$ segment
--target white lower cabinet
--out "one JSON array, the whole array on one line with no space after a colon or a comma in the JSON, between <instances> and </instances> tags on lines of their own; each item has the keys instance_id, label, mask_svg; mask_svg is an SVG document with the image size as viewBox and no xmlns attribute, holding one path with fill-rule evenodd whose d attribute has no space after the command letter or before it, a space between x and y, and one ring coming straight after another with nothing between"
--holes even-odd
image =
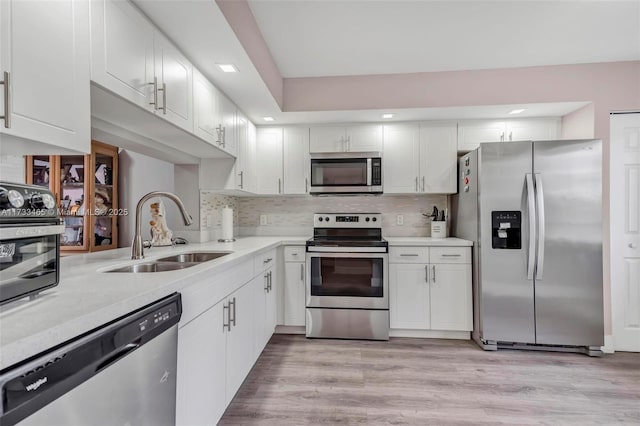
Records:
<instances>
[{"instance_id":1,"label":"white lower cabinet","mask_svg":"<svg viewBox=\"0 0 640 426\"><path fill-rule=\"evenodd\" d=\"M291 262L285 261L284 276L284 326L305 326L305 262Z\"/></svg>"},{"instance_id":2,"label":"white lower cabinet","mask_svg":"<svg viewBox=\"0 0 640 426\"><path fill-rule=\"evenodd\" d=\"M226 306L227 300L220 302L180 329L178 335L178 367L176 421L176 425L215 425L226 409L226 346L227 334L223 327L223 318L227 318Z\"/></svg>"},{"instance_id":3,"label":"white lower cabinet","mask_svg":"<svg viewBox=\"0 0 640 426\"><path fill-rule=\"evenodd\" d=\"M391 247L389 271L390 329L454 331L472 331L472 318L471 256L469 247Z\"/></svg>"},{"instance_id":4,"label":"white lower cabinet","mask_svg":"<svg viewBox=\"0 0 640 426\"><path fill-rule=\"evenodd\" d=\"M254 289L254 294L256 294L254 311L256 326L256 332L254 338L254 352L257 359L269 341L275 330L276 323L277 303L275 277L275 268L270 268L254 278L250 284Z\"/></svg>"},{"instance_id":5,"label":"white lower cabinet","mask_svg":"<svg viewBox=\"0 0 640 426\"><path fill-rule=\"evenodd\" d=\"M429 264L395 264L391 263L389 266L389 280L390 288L389 292L390 312L390 328L395 329L430 329L430 288L427 275Z\"/></svg>"}]
</instances>

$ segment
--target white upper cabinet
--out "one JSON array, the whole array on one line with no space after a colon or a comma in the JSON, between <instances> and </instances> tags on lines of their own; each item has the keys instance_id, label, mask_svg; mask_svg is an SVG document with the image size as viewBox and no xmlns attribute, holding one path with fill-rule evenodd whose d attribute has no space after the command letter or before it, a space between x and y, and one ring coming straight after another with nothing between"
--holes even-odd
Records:
<instances>
[{"instance_id":1,"label":"white upper cabinet","mask_svg":"<svg viewBox=\"0 0 640 426\"><path fill-rule=\"evenodd\" d=\"M0 79L5 83L0 86L0 115L8 117L0 120L0 131L4 143L10 140L9 136L46 143L51 149L39 148L41 153L63 153L70 151L89 153L91 136L90 131L89 60L89 10L87 2L76 0L40 1L1 0L0 5ZM8 144L2 147L5 154L10 150Z\"/></svg>"},{"instance_id":2,"label":"white upper cabinet","mask_svg":"<svg viewBox=\"0 0 640 426\"><path fill-rule=\"evenodd\" d=\"M429 193L452 194L457 192L457 126L454 122L453 124L420 124L420 160L421 178L419 183L422 192Z\"/></svg>"},{"instance_id":3,"label":"white upper cabinet","mask_svg":"<svg viewBox=\"0 0 640 426\"><path fill-rule=\"evenodd\" d=\"M257 193L267 195L282 194L283 188L283 129L279 127L275 128L259 128L257 131L256 148L257 168L256 166L257 189Z\"/></svg>"},{"instance_id":4,"label":"white upper cabinet","mask_svg":"<svg viewBox=\"0 0 640 426\"><path fill-rule=\"evenodd\" d=\"M458 129L458 151L470 151L478 148L480 143L487 142L503 142L529 140L552 140L560 138L560 118L528 118L526 119L500 120L471 120L460 122Z\"/></svg>"},{"instance_id":5,"label":"white upper cabinet","mask_svg":"<svg viewBox=\"0 0 640 426\"><path fill-rule=\"evenodd\" d=\"M190 132L194 132L192 95L193 87L193 66L173 44L156 29L139 10L128 1L96 0L91 3L91 79L98 84L129 101L154 113L172 123Z\"/></svg>"},{"instance_id":6,"label":"white upper cabinet","mask_svg":"<svg viewBox=\"0 0 640 426\"><path fill-rule=\"evenodd\" d=\"M380 152L382 149L383 132L382 125L375 124L373 125L358 125L346 127L325 126L319 127L311 127L310 132L310 152L314 153L333 152Z\"/></svg>"},{"instance_id":7,"label":"white upper cabinet","mask_svg":"<svg viewBox=\"0 0 640 426\"><path fill-rule=\"evenodd\" d=\"M561 120L557 118L544 118L540 119L532 119L510 120L506 122L504 141L510 141L537 140L552 140L560 138L560 132Z\"/></svg>"},{"instance_id":8,"label":"white upper cabinet","mask_svg":"<svg viewBox=\"0 0 640 426\"><path fill-rule=\"evenodd\" d=\"M188 131L193 133L193 118L192 83L193 69L192 65L170 41L156 30L154 37L155 67L155 78L154 83L156 112L172 123Z\"/></svg>"},{"instance_id":9,"label":"white upper cabinet","mask_svg":"<svg viewBox=\"0 0 640 426\"><path fill-rule=\"evenodd\" d=\"M457 189L456 175L457 171L457 138L457 128L455 123L423 123L419 124L393 124L384 126L384 155L383 159L384 175L384 193L455 193Z\"/></svg>"},{"instance_id":10,"label":"white upper cabinet","mask_svg":"<svg viewBox=\"0 0 640 426\"><path fill-rule=\"evenodd\" d=\"M346 129L346 143L348 152L382 152L383 132L383 125L361 125L359 126L351 126Z\"/></svg>"},{"instance_id":11,"label":"white upper cabinet","mask_svg":"<svg viewBox=\"0 0 640 426\"><path fill-rule=\"evenodd\" d=\"M383 185L385 193L415 193L420 192L419 182L420 170L420 153L419 126L416 124L392 124L384 126L384 130Z\"/></svg>"},{"instance_id":12,"label":"white upper cabinet","mask_svg":"<svg viewBox=\"0 0 640 426\"><path fill-rule=\"evenodd\" d=\"M219 123L217 110L218 94L217 90L201 73L194 69L193 76L193 93L194 105L193 109L194 121L194 134L214 145L221 146L221 135L218 127Z\"/></svg>"},{"instance_id":13,"label":"white upper cabinet","mask_svg":"<svg viewBox=\"0 0 640 426\"><path fill-rule=\"evenodd\" d=\"M154 69L154 40L155 30L152 24L128 1L99 0L90 2L91 12L91 79L98 84L106 88L127 100L147 110L155 110Z\"/></svg>"},{"instance_id":14,"label":"white upper cabinet","mask_svg":"<svg viewBox=\"0 0 640 426\"><path fill-rule=\"evenodd\" d=\"M307 194L309 189L309 171L310 167L309 150L309 128L291 127L285 127L283 130L284 141L283 150L283 194Z\"/></svg>"},{"instance_id":15,"label":"white upper cabinet","mask_svg":"<svg viewBox=\"0 0 640 426\"><path fill-rule=\"evenodd\" d=\"M225 96L220 93L218 97L218 105L217 110L219 114L219 119L222 132L222 149L235 156L237 152L236 118L236 106Z\"/></svg>"}]
</instances>

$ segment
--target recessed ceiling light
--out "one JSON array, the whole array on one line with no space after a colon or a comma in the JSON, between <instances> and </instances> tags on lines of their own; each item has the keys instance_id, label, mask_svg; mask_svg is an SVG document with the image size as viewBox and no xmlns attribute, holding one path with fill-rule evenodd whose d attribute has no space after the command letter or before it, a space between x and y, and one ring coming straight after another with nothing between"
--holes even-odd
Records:
<instances>
[{"instance_id":1,"label":"recessed ceiling light","mask_svg":"<svg viewBox=\"0 0 640 426\"><path fill-rule=\"evenodd\" d=\"M385 119L389 119L394 117L396 115L392 113L384 113L386 114L382 114L382 118Z\"/></svg>"},{"instance_id":2,"label":"recessed ceiling light","mask_svg":"<svg viewBox=\"0 0 640 426\"><path fill-rule=\"evenodd\" d=\"M228 73L233 73L238 72L238 69L232 64L217 64L223 72Z\"/></svg>"},{"instance_id":3,"label":"recessed ceiling light","mask_svg":"<svg viewBox=\"0 0 640 426\"><path fill-rule=\"evenodd\" d=\"M262 118L265 120L263 121L272 122L275 120L273 117L269 116L266 116Z\"/></svg>"},{"instance_id":4,"label":"recessed ceiling light","mask_svg":"<svg viewBox=\"0 0 640 426\"><path fill-rule=\"evenodd\" d=\"M511 111L510 110L509 114L519 114L526 110L524 109L515 109Z\"/></svg>"}]
</instances>

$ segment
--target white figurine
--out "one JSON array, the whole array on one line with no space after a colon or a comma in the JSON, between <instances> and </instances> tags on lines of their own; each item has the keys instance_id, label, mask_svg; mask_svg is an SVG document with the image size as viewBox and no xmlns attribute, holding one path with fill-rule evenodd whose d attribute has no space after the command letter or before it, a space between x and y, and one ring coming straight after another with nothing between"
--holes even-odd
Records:
<instances>
[{"instance_id":1,"label":"white figurine","mask_svg":"<svg viewBox=\"0 0 640 426\"><path fill-rule=\"evenodd\" d=\"M150 221L152 238L151 244L154 246L165 246L172 245L172 231L167 226L165 216L164 207L161 202L157 202L150 205L152 221Z\"/></svg>"}]
</instances>

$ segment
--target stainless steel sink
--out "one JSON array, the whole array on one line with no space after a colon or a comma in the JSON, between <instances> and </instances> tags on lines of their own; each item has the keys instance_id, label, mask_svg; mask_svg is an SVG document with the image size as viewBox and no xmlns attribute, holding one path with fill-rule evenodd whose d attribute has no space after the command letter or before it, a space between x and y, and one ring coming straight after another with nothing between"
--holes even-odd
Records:
<instances>
[{"instance_id":1,"label":"stainless steel sink","mask_svg":"<svg viewBox=\"0 0 640 426\"><path fill-rule=\"evenodd\" d=\"M184 269L197 265L199 263L194 263L162 262L150 262L148 263L136 264L114 269L106 271L104 272L112 273L116 272L123 273L142 273L163 272Z\"/></svg>"},{"instance_id":2,"label":"stainless steel sink","mask_svg":"<svg viewBox=\"0 0 640 426\"><path fill-rule=\"evenodd\" d=\"M159 262L165 262L188 263L200 263L205 262L219 258L227 255L232 252L192 252L190 253L185 253L166 257L158 259Z\"/></svg>"}]
</instances>

